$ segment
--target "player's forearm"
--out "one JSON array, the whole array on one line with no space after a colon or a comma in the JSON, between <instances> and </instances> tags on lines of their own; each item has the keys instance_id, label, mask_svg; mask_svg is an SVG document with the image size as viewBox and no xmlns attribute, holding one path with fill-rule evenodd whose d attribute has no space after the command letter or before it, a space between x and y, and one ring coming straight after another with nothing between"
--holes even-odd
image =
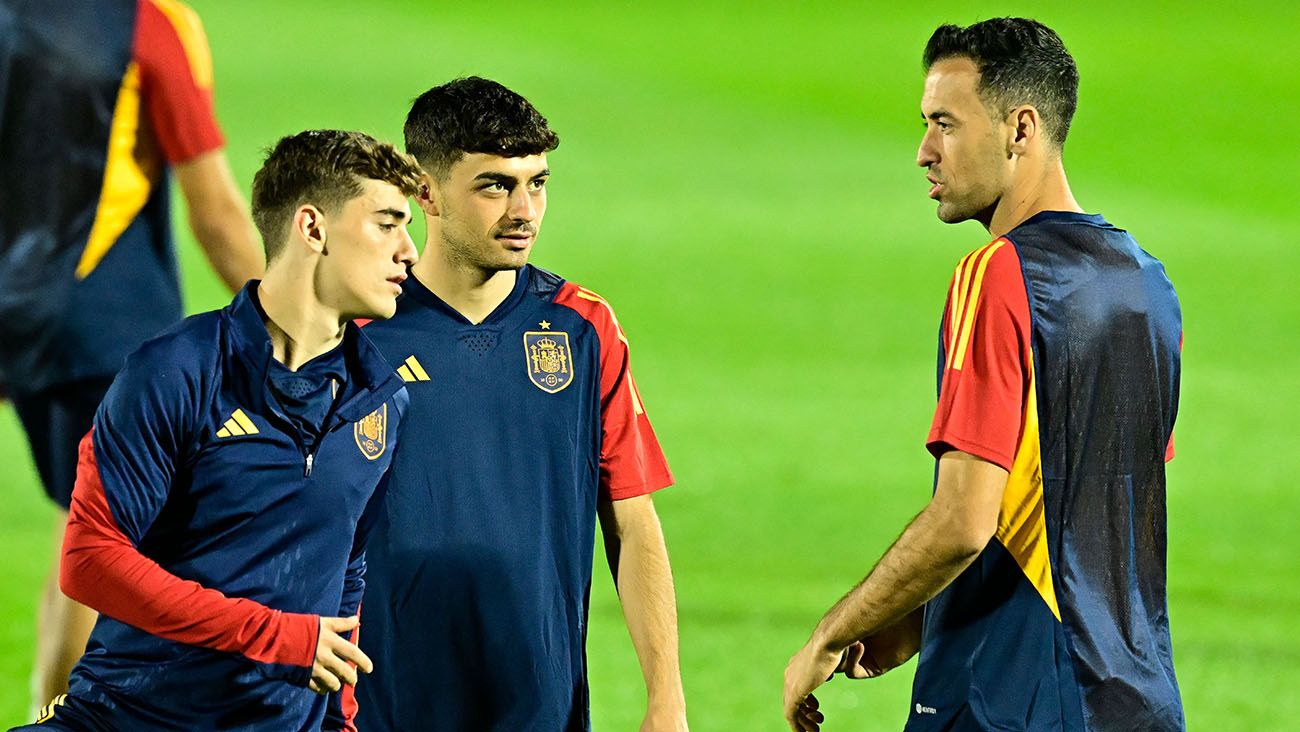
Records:
<instances>
[{"instance_id":1,"label":"player's forearm","mask_svg":"<svg viewBox=\"0 0 1300 732\"><path fill-rule=\"evenodd\" d=\"M264 268L260 239L250 219L247 206L236 184L223 151L215 150L175 166L176 177L186 201L191 229L215 271L232 291L237 291L247 280L261 277Z\"/></svg>"},{"instance_id":2,"label":"player's forearm","mask_svg":"<svg viewBox=\"0 0 1300 732\"><path fill-rule=\"evenodd\" d=\"M669 559L660 524L652 509L641 513L632 520L624 519L619 525L615 560L616 582L625 618L642 671L646 686L649 704L683 711L685 705L680 673L679 648L675 591Z\"/></svg>"},{"instance_id":3,"label":"player's forearm","mask_svg":"<svg viewBox=\"0 0 1300 732\"><path fill-rule=\"evenodd\" d=\"M228 200L222 208L200 212L191 209L190 222L191 228L210 264L228 288L233 292L238 291L248 280L262 277L264 267L262 254L256 233L243 210L239 200Z\"/></svg>"},{"instance_id":4,"label":"player's forearm","mask_svg":"<svg viewBox=\"0 0 1300 732\"><path fill-rule=\"evenodd\" d=\"M894 625L933 597L950 583L978 557L983 545L965 538L964 533L950 525L957 518L944 516L942 510L931 504L915 518L867 577L828 612L814 632L814 640L828 650L838 652L854 642Z\"/></svg>"},{"instance_id":5,"label":"player's forearm","mask_svg":"<svg viewBox=\"0 0 1300 732\"><path fill-rule=\"evenodd\" d=\"M108 616L162 638L210 649L238 653L258 662L310 669L314 660L319 621L317 616L276 611L249 599L233 598L172 574L141 553L116 523L106 499L88 436L84 442L64 542L59 583L65 595Z\"/></svg>"}]
</instances>

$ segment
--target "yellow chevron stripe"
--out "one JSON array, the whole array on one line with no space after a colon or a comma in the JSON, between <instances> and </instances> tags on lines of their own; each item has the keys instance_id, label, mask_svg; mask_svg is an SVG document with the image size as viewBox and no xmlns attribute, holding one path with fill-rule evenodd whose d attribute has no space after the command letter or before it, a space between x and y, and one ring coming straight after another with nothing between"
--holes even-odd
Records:
<instances>
[{"instance_id":1,"label":"yellow chevron stripe","mask_svg":"<svg viewBox=\"0 0 1300 732\"><path fill-rule=\"evenodd\" d=\"M995 537L1007 549L1058 620L1061 616L1051 571L1044 511L1044 499L1041 466L1041 453L1034 369L1031 361L1029 367L1029 389L1023 416L1024 426L1022 436L1004 492Z\"/></svg>"},{"instance_id":2,"label":"yellow chevron stripe","mask_svg":"<svg viewBox=\"0 0 1300 732\"><path fill-rule=\"evenodd\" d=\"M226 438L231 436L232 434L228 429L223 426L215 435L219 438Z\"/></svg>"},{"instance_id":3,"label":"yellow chevron stripe","mask_svg":"<svg viewBox=\"0 0 1300 732\"><path fill-rule=\"evenodd\" d=\"M147 171L135 155L140 125L140 78L138 65L132 61L127 67L116 100L111 123L104 175L94 221L75 271L76 279L84 279L92 273L136 216L147 203L156 173L152 164Z\"/></svg>"},{"instance_id":4,"label":"yellow chevron stripe","mask_svg":"<svg viewBox=\"0 0 1300 732\"><path fill-rule=\"evenodd\" d=\"M397 372L405 382L413 382L417 380L416 378L407 365L404 364L397 369Z\"/></svg>"},{"instance_id":5,"label":"yellow chevron stripe","mask_svg":"<svg viewBox=\"0 0 1300 732\"><path fill-rule=\"evenodd\" d=\"M229 431L232 435L241 436L247 434L235 420L229 419L223 425L225 429Z\"/></svg>"},{"instance_id":6,"label":"yellow chevron stripe","mask_svg":"<svg viewBox=\"0 0 1300 732\"><path fill-rule=\"evenodd\" d=\"M975 275L960 331L955 357L951 368L958 370L962 368L973 330L973 324L978 308L982 282L988 263L996 252L1004 243L1000 240L986 249L986 253L981 257Z\"/></svg>"},{"instance_id":7,"label":"yellow chevron stripe","mask_svg":"<svg viewBox=\"0 0 1300 732\"><path fill-rule=\"evenodd\" d=\"M411 372L418 381L428 381L431 379L415 357L412 355L406 359L405 364L409 367Z\"/></svg>"},{"instance_id":8,"label":"yellow chevron stripe","mask_svg":"<svg viewBox=\"0 0 1300 732\"><path fill-rule=\"evenodd\" d=\"M258 434L259 430L247 415L240 409L236 409L232 415L232 419L236 421L246 434Z\"/></svg>"}]
</instances>

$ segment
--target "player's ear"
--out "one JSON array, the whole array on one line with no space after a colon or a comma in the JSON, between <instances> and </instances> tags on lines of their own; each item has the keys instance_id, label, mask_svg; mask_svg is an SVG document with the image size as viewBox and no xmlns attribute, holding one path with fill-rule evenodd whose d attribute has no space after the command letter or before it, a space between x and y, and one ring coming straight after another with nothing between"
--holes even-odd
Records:
<instances>
[{"instance_id":1,"label":"player's ear","mask_svg":"<svg viewBox=\"0 0 1300 732\"><path fill-rule=\"evenodd\" d=\"M415 198L418 206L428 216L439 216L438 191L436 181L426 172L422 172L419 189Z\"/></svg>"},{"instance_id":2,"label":"player's ear","mask_svg":"<svg viewBox=\"0 0 1300 732\"><path fill-rule=\"evenodd\" d=\"M296 239L313 251L319 254L325 254L326 233L324 223L324 216L320 210L308 203L299 207L294 215L291 238Z\"/></svg>"},{"instance_id":3,"label":"player's ear","mask_svg":"<svg viewBox=\"0 0 1300 732\"><path fill-rule=\"evenodd\" d=\"M1022 105L1012 110L1009 114L1007 120L1009 128L1008 133L1008 156L1019 156L1024 154L1032 145L1037 143L1042 132L1041 127L1041 121L1037 110L1031 105Z\"/></svg>"}]
</instances>

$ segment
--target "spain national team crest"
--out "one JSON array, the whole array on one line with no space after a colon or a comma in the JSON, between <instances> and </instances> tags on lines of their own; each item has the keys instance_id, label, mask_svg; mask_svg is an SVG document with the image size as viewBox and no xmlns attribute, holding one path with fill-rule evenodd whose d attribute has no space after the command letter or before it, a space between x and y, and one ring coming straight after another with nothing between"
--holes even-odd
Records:
<instances>
[{"instance_id":1,"label":"spain national team crest","mask_svg":"<svg viewBox=\"0 0 1300 732\"><path fill-rule=\"evenodd\" d=\"M529 378L537 387L549 393L556 393L567 387L573 381L573 369L568 334L564 332L540 331L529 331L524 333L524 344Z\"/></svg>"},{"instance_id":2,"label":"spain national team crest","mask_svg":"<svg viewBox=\"0 0 1300 732\"><path fill-rule=\"evenodd\" d=\"M382 408L373 412L354 423L354 435L356 442L362 453L368 460L375 460L384 453L386 443L387 403Z\"/></svg>"}]
</instances>

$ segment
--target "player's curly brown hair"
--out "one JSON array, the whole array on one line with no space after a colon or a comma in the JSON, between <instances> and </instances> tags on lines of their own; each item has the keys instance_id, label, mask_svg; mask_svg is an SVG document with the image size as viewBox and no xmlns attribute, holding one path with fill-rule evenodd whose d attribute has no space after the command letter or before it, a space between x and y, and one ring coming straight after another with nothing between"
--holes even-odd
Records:
<instances>
[{"instance_id":1,"label":"player's curly brown hair","mask_svg":"<svg viewBox=\"0 0 1300 732\"><path fill-rule=\"evenodd\" d=\"M420 188L421 169L414 158L399 151L389 143L381 142L361 132L334 130L309 130L280 139L270 151L254 179L252 193L252 216L262 238L268 262L283 250L294 213L301 205L310 204L327 213L335 211L343 204L361 194L364 180L377 180L392 184L408 196L415 196Z\"/></svg>"},{"instance_id":2,"label":"player's curly brown hair","mask_svg":"<svg viewBox=\"0 0 1300 732\"><path fill-rule=\"evenodd\" d=\"M521 157L553 151L559 144L559 138L536 108L523 97L497 82L479 77L468 77L453 80L428 90L415 100L405 122L404 133L406 148L435 179L444 180L452 165L467 153L486 153L508 157Z\"/></svg>"}]
</instances>

